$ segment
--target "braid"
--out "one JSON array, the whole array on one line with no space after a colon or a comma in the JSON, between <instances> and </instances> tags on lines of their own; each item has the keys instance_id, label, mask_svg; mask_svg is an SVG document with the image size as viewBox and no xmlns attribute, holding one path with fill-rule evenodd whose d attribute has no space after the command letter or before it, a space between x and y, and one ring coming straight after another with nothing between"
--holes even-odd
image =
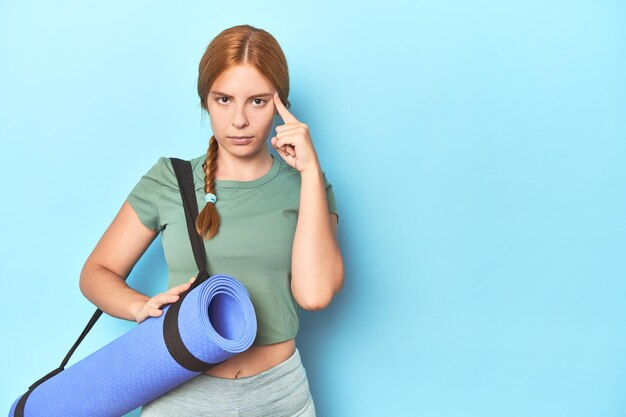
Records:
<instances>
[{"instance_id":1,"label":"braid","mask_svg":"<svg viewBox=\"0 0 626 417\"><path fill-rule=\"evenodd\" d=\"M208 202L199 214L196 220L196 231L206 240L211 239L218 231L220 220L219 214L214 203ZM205 185L204 189L205 193L212 193L216 195L215 188L215 173L217 166L218 141L212 135L206 159L202 165L205 175Z\"/></svg>"}]
</instances>

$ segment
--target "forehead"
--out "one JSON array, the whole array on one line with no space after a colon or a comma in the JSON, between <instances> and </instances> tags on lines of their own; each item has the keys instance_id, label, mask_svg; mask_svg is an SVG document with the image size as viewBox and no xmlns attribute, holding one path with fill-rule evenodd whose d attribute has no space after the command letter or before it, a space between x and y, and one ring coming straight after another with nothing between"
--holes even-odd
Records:
<instances>
[{"instance_id":1,"label":"forehead","mask_svg":"<svg viewBox=\"0 0 626 417\"><path fill-rule=\"evenodd\" d=\"M255 68L249 65L245 64L230 67L221 74L215 81L212 86L211 91L217 90L235 96L247 97L250 95L262 92L273 91L272 86L268 79L264 76Z\"/></svg>"}]
</instances>

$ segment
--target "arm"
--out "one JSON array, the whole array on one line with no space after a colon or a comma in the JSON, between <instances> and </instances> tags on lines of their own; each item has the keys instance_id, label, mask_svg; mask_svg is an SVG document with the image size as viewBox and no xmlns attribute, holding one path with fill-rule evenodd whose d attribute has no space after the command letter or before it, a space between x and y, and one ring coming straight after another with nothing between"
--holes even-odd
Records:
<instances>
[{"instance_id":1,"label":"arm","mask_svg":"<svg viewBox=\"0 0 626 417\"><path fill-rule=\"evenodd\" d=\"M146 295L134 290L127 285L124 278L128 275L135 264L156 237L158 233L143 225L130 204L126 200L120 210L95 247L82 268L79 285L81 292L93 303L104 312L114 317L135 321L136 314L146 303L151 298Z\"/></svg>"},{"instance_id":2,"label":"arm","mask_svg":"<svg viewBox=\"0 0 626 417\"><path fill-rule=\"evenodd\" d=\"M343 286L344 274L344 266L342 256L336 238L337 223L338 219L336 215L328 212L327 201L323 175L321 169L301 172L301 183L300 206L292 252L292 275L291 286L294 297L300 306L308 310L317 310L326 307L330 302L332 298Z\"/></svg>"}]
</instances>

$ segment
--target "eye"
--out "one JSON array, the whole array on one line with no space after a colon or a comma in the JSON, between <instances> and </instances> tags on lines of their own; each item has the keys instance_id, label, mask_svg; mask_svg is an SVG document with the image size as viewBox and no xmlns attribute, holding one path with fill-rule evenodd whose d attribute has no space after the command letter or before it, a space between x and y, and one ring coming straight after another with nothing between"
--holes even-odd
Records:
<instances>
[{"instance_id":1,"label":"eye","mask_svg":"<svg viewBox=\"0 0 626 417\"><path fill-rule=\"evenodd\" d=\"M263 102L258 104L265 104L266 102L266 100L258 98L252 100L256 102L257 100L261 100L259 101Z\"/></svg>"},{"instance_id":2,"label":"eye","mask_svg":"<svg viewBox=\"0 0 626 417\"><path fill-rule=\"evenodd\" d=\"M218 96L217 101L220 103L224 104L224 102L220 100L224 98L228 100L228 97L222 96L220 97L219 98Z\"/></svg>"}]
</instances>

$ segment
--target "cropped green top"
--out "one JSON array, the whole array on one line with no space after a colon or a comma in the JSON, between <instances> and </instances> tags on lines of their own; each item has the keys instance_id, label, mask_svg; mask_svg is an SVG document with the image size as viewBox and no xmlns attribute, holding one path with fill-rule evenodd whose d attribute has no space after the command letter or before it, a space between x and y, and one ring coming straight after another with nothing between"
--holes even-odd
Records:
<instances>
[{"instance_id":1,"label":"cropped green top","mask_svg":"<svg viewBox=\"0 0 626 417\"><path fill-rule=\"evenodd\" d=\"M224 274L231 275L242 283L248 291L257 316L257 335L253 345L265 345L279 342L296 337L299 326L298 314L300 309L291 292L291 261L292 247L299 211L301 176L299 172L271 153L273 164L269 171L259 178L249 181L215 180L216 207L220 216L220 225L217 233L212 239L204 240L209 275ZM168 270L168 288L185 283L198 273L190 243L178 183L169 157L160 157L156 163L143 175L126 198L143 224L152 230L162 232L161 239ZM206 153L191 160L199 212L204 206L204 175L202 164L206 157ZM338 215L332 186L323 174L329 211Z\"/></svg>"}]
</instances>

